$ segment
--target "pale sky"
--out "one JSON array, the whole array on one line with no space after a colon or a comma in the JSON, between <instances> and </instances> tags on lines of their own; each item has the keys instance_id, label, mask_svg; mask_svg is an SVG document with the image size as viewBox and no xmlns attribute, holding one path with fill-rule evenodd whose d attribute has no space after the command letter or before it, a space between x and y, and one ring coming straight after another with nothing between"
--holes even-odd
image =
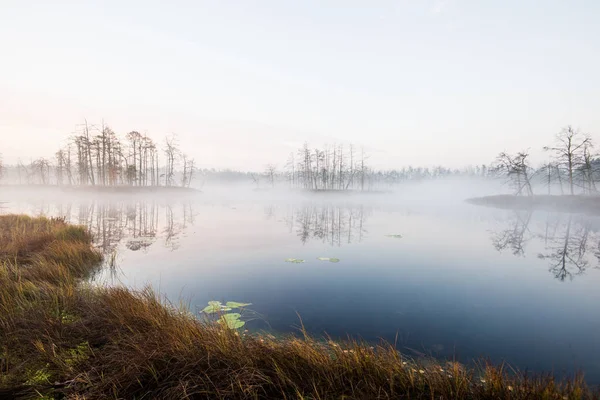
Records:
<instances>
[{"instance_id":1,"label":"pale sky","mask_svg":"<svg viewBox=\"0 0 600 400\"><path fill-rule=\"evenodd\" d=\"M99 124L103 120L121 135L134 129L156 138L175 132L183 149L203 167L261 169L269 162L283 166L288 153L307 140L314 146L334 141L366 146L371 164L381 168L441 164L452 167L491 162L498 152L531 148L536 160L541 160L541 150L564 125L572 124L600 139L600 0L379 0L290 0L56 1L0 0L0 152L7 163L38 156L50 157L84 118Z\"/></svg>"}]
</instances>

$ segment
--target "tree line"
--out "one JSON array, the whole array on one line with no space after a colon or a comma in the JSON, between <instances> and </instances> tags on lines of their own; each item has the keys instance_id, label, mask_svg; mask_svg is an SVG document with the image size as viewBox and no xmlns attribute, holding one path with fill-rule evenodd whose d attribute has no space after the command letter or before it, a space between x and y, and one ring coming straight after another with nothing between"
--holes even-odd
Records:
<instances>
[{"instance_id":1,"label":"tree line","mask_svg":"<svg viewBox=\"0 0 600 400\"><path fill-rule=\"evenodd\" d=\"M547 188L547 194L552 194L552 189L558 190L562 194L568 194L573 195L577 193L594 194L598 192L596 183L600 176L600 157L593 152L594 146L591 136L575 129L571 126L567 126L556 135L553 144L542 147L550 156L547 162L537 168L533 167L530 162L530 155L529 150L524 150L514 154L509 154L505 152L500 153L493 164L493 170L500 175L505 176L514 189L515 194L533 196L535 184L544 184Z\"/></svg>"},{"instance_id":2,"label":"tree line","mask_svg":"<svg viewBox=\"0 0 600 400\"><path fill-rule=\"evenodd\" d=\"M257 187L266 186L273 187L277 184L285 183L288 187L317 191L346 191L350 190L367 191L390 188L404 182L438 179L458 176L487 178L492 176L492 171L487 165L471 166L460 169L453 169L440 166L431 168L410 166L399 169L378 170L368 165L369 157L363 147L359 148L352 144L338 144L328 145L321 148L311 148L307 142L295 152L291 152L284 166L280 171L274 164L265 165L265 170L261 173L250 174L252 180Z\"/></svg>"},{"instance_id":3,"label":"tree line","mask_svg":"<svg viewBox=\"0 0 600 400\"><path fill-rule=\"evenodd\" d=\"M120 137L108 126L103 123L99 126L86 123L78 127L76 133L69 137L67 144L56 152L54 159L37 158L26 164L20 160L14 168L18 183L90 186L115 186L119 185L140 186L178 186L189 187L196 170L194 159L181 152L175 136L167 136L161 145L148 136L137 131L131 131ZM175 172L178 166L182 172L177 180ZM0 159L0 179L4 170Z\"/></svg>"},{"instance_id":4,"label":"tree line","mask_svg":"<svg viewBox=\"0 0 600 400\"><path fill-rule=\"evenodd\" d=\"M193 179L200 177L202 181L253 182L257 188L274 187L281 184L294 189L344 191L354 190L365 191L388 189L404 182L460 177L491 179L502 177L508 180L516 195L534 195L534 188L541 184L547 187L548 195L558 190L562 194L597 193L600 174L600 157L595 153L591 137L569 126L560 131L552 144L542 148L550 155L547 162L537 167L531 166L529 149L512 154L502 151L491 165L481 165L455 169L438 166L433 168L408 166L401 169L376 170L368 164L370 158L363 148L350 144L335 144L313 149L308 143L290 154L282 170L273 164L267 164L263 172L248 172L197 168L194 160L182 152L175 136L166 136L161 143L135 130L119 136L106 124L92 125L86 122L77 127L76 132L68 138L66 145L58 150L53 159L36 158L27 163L20 162L10 168L3 164L0 154L0 178L11 174L12 181L22 184L45 184L91 186L177 186L190 187Z\"/></svg>"}]
</instances>

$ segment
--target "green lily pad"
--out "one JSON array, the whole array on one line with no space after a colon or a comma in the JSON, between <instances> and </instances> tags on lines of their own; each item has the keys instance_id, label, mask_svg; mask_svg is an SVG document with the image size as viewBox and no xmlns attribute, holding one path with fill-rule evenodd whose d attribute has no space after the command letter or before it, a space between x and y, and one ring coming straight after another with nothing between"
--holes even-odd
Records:
<instances>
[{"instance_id":1,"label":"green lily pad","mask_svg":"<svg viewBox=\"0 0 600 400\"><path fill-rule=\"evenodd\" d=\"M338 258L320 257L316 258L321 261L327 261L335 263L337 263L341 260Z\"/></svg>"},{"instance_id":2,"label":"green lily pad","mask_svg":"<svg viewBox=\"0 0 600 400\"><path fill-rule=\"evenodd\" d=\"M218 322L222 324L225 324L228 328L233 329L238 329L244 326L245 322L240 320L241 314L237 313L229 313L222 315L218 321Z\"/></svg>"},{"instance_id":3,"label":"green lily pad","mask_svg":"<svg viewBox=\"0 0 600 400\"><path fill-rule=\"evenodd\" d=\"M304 263L305 261L306 260L291 258L287 258L289 259L285 259L285 262L296 263Z\"/></svg>"},{"instance_id":4,"label":"green lily pad","mask_svg":"<svg viewBox=\"0 0 600 400\"><path fill-rule=\"evenodd\" d=\"M228 301L226 304L226 306L233 309L234 308L241 308L246 307L252 305L252 303L242 303L238 302Z\"/></svg>"},{"instance_id":5,"label":"green lily pad","mask_svg":"<svg viewBox=\"0 0 600 400\"><path fill-rule=\"evenodd\" d=\"M402 238L402 235L398 234L389 234L384 236L392 238L398 238L396 239Z\"/></svg>"},{"instance_id":6,"label":"green lily pad","mask_svg":"<svg viewBox=\"0 0 600 400\"><path fill-rule=\"evenodd\" d=\"M208 306L203 309L202 312L211 314L212 313L224 312L233 310L228 306L224 305L219 301L208 301Z\"/></svg>"}]
</instances>

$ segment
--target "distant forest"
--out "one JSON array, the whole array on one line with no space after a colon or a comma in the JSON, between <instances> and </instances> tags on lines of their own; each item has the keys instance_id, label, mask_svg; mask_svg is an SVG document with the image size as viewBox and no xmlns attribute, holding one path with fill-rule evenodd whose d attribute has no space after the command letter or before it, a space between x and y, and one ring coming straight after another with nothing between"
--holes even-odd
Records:
<instances>
[{"instance_id":1,"label":"distant forest","mask_svg":"<svg viewBox=\"0 0 600 400\"><path fill-rule=\"evenodd\" d=\"M290 153L286 163L280 167L274 164L267 164L263 171L241 171L198 168L195 161L182 151L175 136L167 136L160 142L136 131L119 136L107 124L94 125L85 123L77 127L77 132L69 137L66 146L57 150L53 159L37 158L25 163L20 161L15 165L3 165L0 155L0 182L12 184L29 185L84 186L202 187L206 182L251 183L260 189L279 187L318 191L368 191L390 189L403 182L441 179L451 177L465 177L483 179L506 179L517 195L534 195L534 188L543 185L551 194L553 189L562 194L597 193L597 183L600 177L600 158L593 151L592 138L568 126L556 135L554 143L543 148L551 157L542 165L533 168L529 161L529 151L525 150L514 154L503 152L489 165L470 166L459 169L451 169L440 166L431 168L410 166L399 169L378 170L369 166L369 157L364 150L353 145L333 144L320 149L310 147L308 142L295 152Z\"/></svg>"}]
</instances>

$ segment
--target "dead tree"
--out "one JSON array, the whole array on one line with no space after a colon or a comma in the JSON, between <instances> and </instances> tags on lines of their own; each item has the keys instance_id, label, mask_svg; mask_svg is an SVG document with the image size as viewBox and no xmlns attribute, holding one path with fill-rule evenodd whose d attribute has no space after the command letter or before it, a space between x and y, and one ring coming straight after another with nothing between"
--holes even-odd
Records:
<instances>
[{"instance_id":1,"label":"dead tree","mask_svg":"<svg viewBox=\"0 0 600 400\"><path fill-rule=\"evenodd\" d=\"M574 173L578 166L582 164L584 150L587 146L591 146L591 138L573 129L570 125L561 131L556 137L554 146L548 146L544 147L544 151L549 151L553 153L558 166L566 170L569 183L570 194L574 196Z\"/></svg>"},{"instance_id":2,"label":"dead tree","mask_svg":"<svg viewBox=\"0 0 600 400\"><path fill-rule=\"evenodd\" d=\"M195 167L194 164L195 163L194 159L189 159L186 154L182 154L181 157L183 164L183 169L181 185L183 187L190 187L194 172Z\"/></svg>"},{"instance_id":3,"label":"dead tree","mask_svg":"<svg viewBox=\"0 0 600 400\"><path fill-rule=\"evenodd\" d=\"M95 179L93 170L92 147L92 141L90 137L90 129L86 119L85 123L83 141L84 147L85 152L86 150L86 157L88 165L86 166L90 181L92 185L95 185Z\"/></svg>"},{"instance_id":4,"label":"dead tree","mask_svg":"<svg viewBox=\"0 0 600 400\"><path fill-rule=\"evenodd\" d=\"M142 137L140 133L136 131L130 131L126 136L130 147L129 151L131 159L128 164L127 173L129 180L131 185L141 185L141 179L140 174L141 170L138 166L138 158L141 160L140 148L141 146Z\"/></svg>"},{"instance_id":5,"label":"dead tree","mask_svg":"<svg viewBox=\"0 0 600 400\"><path fill-rule=\"evenodd\" d=\"M522 195L524 190L528 196L532 196L533 192L531 184L531 176L530 171L532 170L527 161L529 155L526 151L522 151L513 156L510 155L505 152L500 153L497 158L493 168L497 173L504 174L515 187L516 195Z\"/></svg>"},{"instance_id":6,"label":"dead tree","mask_svg":"<svg viewBox=\"0 0 600 400\"><path fill-rule=\"evenodd\" d=\"M294 188L296 183L296 167L295 163L294 154L295 153L291 152L285 167L286 170L288 175L288 180L291 188Z\"/></svg>"},{"instance_id":7,"label":"dead tree","mask_svg":"<svg viewBox=\"0 0 600 400\"><path fill-rule=\"evenodd\" d=\"M266 174L267 178L271 184L272 189L273 188L275 183L275 178L277 171L276 166L272 164L268 164L266 167L265 172L265 176Z\"/></svg>"},{"instance_id":8,"label":"dead tree","mask_svg":"<svg viewBox=\"0 0 600 400\"><path fill-rule=\"evenodd\" d=\"M361 148L361 165L360 169L361 177L361 191L364 191L365 177L366 172L365 159L365 155L364 148Z\"/></svg>"},{"instance_id":9,"label":"dead tree","mask_svg":"<svg viewBox=\"0 0 600 400\"><path fill-rule=\"evenodd\" d=\"M254 174L250 174L250 176L253 182L256 186L256 188L257 190L260 186L260 178L258 177Z\"/></svg>"},{"instance_id":10,"label":"dead tree","mask_svg":"<svg viewBox=\"0 0 600 400\"><path fill-rule=\"evenodd\" d=\"M193 158L188 161L188 176L187 187L189 188L193 179L195 170L195 159Z\"/></svg>"},{"instance_id":11,"label":"dead tree","mask_svg":"<svg viewBox=\"0 0 600 400\"><path fill-rule=\"evenodd\" d=\"M584 145L582 165L580 166L582 178L582 184L584 191L590 194L597 192L595 182L594 159L595 157L591 153L592 144L590 143L585 146Z\"/></svg>"},{"instance_id":12,"label":"dead tree","mask_svg":"<svg viewBox=\"0 0 600 400\"><path fill-rule=\"evenodd\" d=\"M165 137L165 143L164 152L166 156L165 175L165 186L172 186L174 177L175 160L179 154L179 150L176 142L176 138L173 134L171 137Z\"/></svg>"},{"instance_id":13,"label":"dead tree","mask_svg":"<svg viewBox=\"0 0 600 400\"><path fill-rule=\"evenodd\" d=\"M20 158L17 163L17 171L19 184L22 184L22 174L28 175L27 169L26 167L21 160Z\"/></svg>"},{"instance_id":14,"label":"dead tree","mask_svg":"<svg viewBox=\"0 0 600 400\"><path fill-rule=\"evenodd\" d=\"M30 171L33 176L35 181L37 181L41 184L45 185L49 183L50 173L50 162L42 157L31 162L30 167ZM36 177L39 179L35 179Z\"/></svg>"},{"instance_id":15,"label":"dead tree","mask_svg":"<svg viewBox=\"0 0 600 400\"><path fill-rule=\"evenodd\" d=\"M57 185L62 186L63 184L63 180L65 168L65 158L64 150L60 149L56 154L56 175Z\"/></svg>"}]
</instances>

